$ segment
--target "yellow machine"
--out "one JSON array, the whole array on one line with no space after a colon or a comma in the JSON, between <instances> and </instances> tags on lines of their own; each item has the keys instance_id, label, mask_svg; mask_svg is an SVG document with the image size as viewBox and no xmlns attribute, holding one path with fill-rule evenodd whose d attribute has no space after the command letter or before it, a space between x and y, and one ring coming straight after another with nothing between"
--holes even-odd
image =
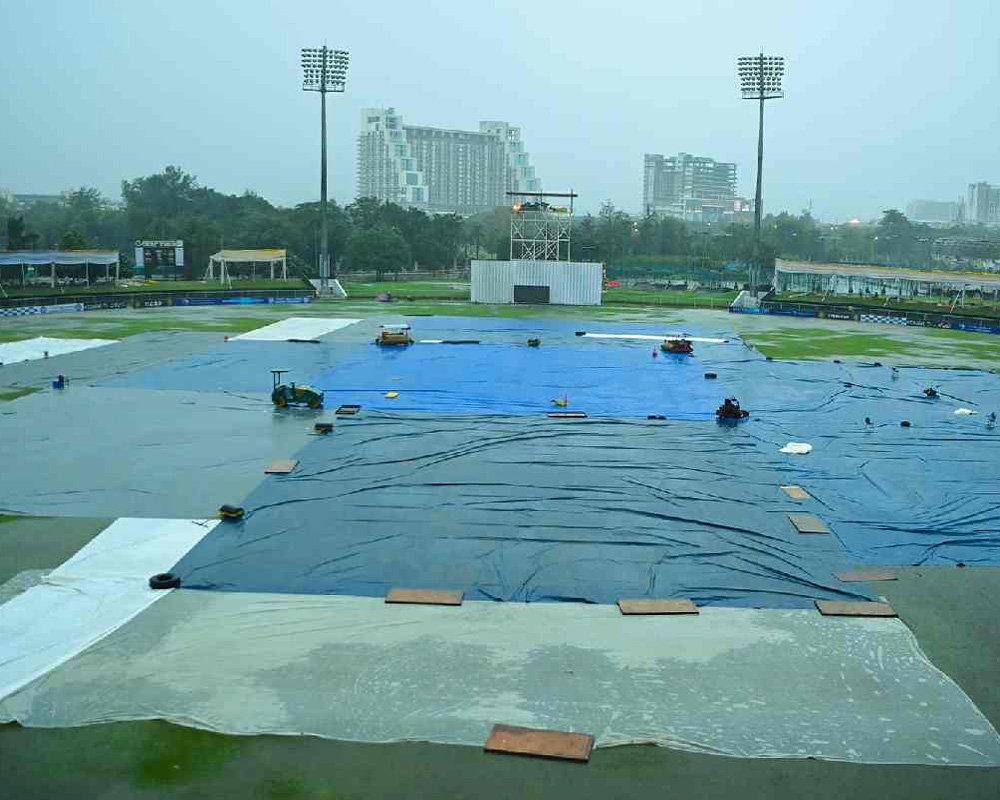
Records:
<instances>
[{"instance_id":1,"label":"yellow machine","mask_svg":"<svg viewBox=\"0 0 1000 800\"><path fill-rule=\"evenodd\" d=\"M375 343L382 346L404 346L412 344L413 340L410 333L410 327L407 323L397 325L381 325L379 335Z\"/></svg>"}]
</instances>

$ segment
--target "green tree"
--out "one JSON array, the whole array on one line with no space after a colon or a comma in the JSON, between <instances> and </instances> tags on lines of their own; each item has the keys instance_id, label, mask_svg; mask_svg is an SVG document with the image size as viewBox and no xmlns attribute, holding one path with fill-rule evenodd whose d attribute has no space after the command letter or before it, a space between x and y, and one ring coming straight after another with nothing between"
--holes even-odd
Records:
<instances>
[{"instance_id":1,"label":"green tree","mask_svg":"<svg viewBox=\"0 0 1000 800\"><path fill-rule=\"evenodd\" d=\"M931 260L931 232L928 226L913 223L907 219L905 215L896 209L890 209L883 212L882 218L876 226L873 250L879 256L890 263L918 266L928 265Z\"/></svg>"},{"instance_id":2,"label":"green tree","mask_svg":"<svg viewBox=\"0 0 1000 800\"><path fill-rule=\"evenodd\" d=\"M374 272L377 280L382 280L386 272L395 272L409 263L411 256L409 246L397 229L383 223L379 223L371 227L357 229L351 235L347 244L346 262L349 270L353 271Z\"/></svg>"},{"instance_id":3,"label":"green tree","mask_svg":"<svg viewBox=\"0 0 1000 800\"><path fill-rule=\"evenodd\" d=\"M619 210L609 201L605 201L601 206L597 231L597 240L600 259L609 263L628 255L633 252L633 240L638 234L632 221L628 214Z\"/></svg>"},{"instance_id":4,"label":"green tree","mask_svg":"<svg viewBox=\"0 0 1000 800\"><path fill-rule=\"evenodd\" d=\"M468 260L481 258L480 251L480 244L483 237L484 229L483 222L474 217L462 222L461 227L461 234L463 242L465 245L465 256Z\"/></svg>"},{"instance_id":5,"label":"green tree","mask_svg":"<svg viewBox=\"0 0 1000 800\"><path fill-rule=\"evenodd\" d=\"M363 197L357 199L347 207L347 213L354 228L369 228L373 227L383 220L384 204L376 198L372 197Z\"/></svg>"},{"instance_id":6,"label":"green tree","mask_svg":"<svg viewBox=\"0 0 1000 800\"><path fill-rule=\"evenodd\" d=\"M75 228L68 228L61 236L59 240L58 246L60 250L83 250L92 249L93 245L80 231Z\"/></svg>"},{"instance_id":7,"label":"green tree","mask_svg":"<svg viewBox=\"0 0 1000 800\"><path fill-rule=\"evenodd\" d=\"M175 234L176 226L171 220L192 210L198 188L196 178L175 166L167 166L163 173L122 182L122 194L131 230L140 238L152 237L169 238Z\"/></svg>"},{"instance_id":8,"label":"green tree","mask_svg":"<svg viewBox=\"0 0 1000 800\"><path fill-rule=\"evenodd\" d=\"M8 248L11 250L27 250L34 249L39 237L37 233L29 232L23 215L9 216L7 222L7 230Z\"/></svg>"}]
</instances>

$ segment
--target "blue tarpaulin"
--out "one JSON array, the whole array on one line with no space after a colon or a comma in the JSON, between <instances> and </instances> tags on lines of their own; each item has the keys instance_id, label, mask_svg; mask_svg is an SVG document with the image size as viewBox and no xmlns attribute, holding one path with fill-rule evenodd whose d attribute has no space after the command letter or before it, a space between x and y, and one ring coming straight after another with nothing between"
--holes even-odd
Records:
<instances>
[{"instance_id":1,"label":"blue tarpaulin","mask_svg":"<svg viewBox=\"0 0 1000 800\"><path fill-rule=\"evenodd\" d=\"M327 393L327 405L362 403L360 418L339 421L335 431L294 454L301 462L292 476L268 478L247 500L248 519L213 532L176 567L188 587L209 589L382 595L391 585L459 588L480 599L613 601L622 596L687 596L706 604L802 606L816 598L864 595L858 584L841 584L832 574L850 564L968 563L1000 565L1000 508L995 495L1000 466L1000 430L987 426L987 414L1000 408L1000 377L982 371L910 368L854 363L768 361L739 342L697 345L693 358L652 358L650 342L576 338L572 325L480 320L450 336L481 338L481 345L422 345L384 351L367 342L276 346ZM714 407L735 394L752 416L732 428L714 422ZM833 534L813 537L796 533L786 515L807 510L827 522ZM549 420L550 399L564 396L590 420ZM779 491L782 484L802 485L815 499L796 503ZM814 445L808 456L785 455L779 449L790 440ZM522 341L524 332L542 333L542 348L527 348ZM649 333L649 326L604 326L604 330ZM255 362L250 346L236 372ZM647 421L648 414L663 414L667 422ZM978 413L955 415L960 406Z\"/></svg>"},{"instance_id":2,"label":"blue tarpaulin","mask_svg":"<svg viewBox=\"0 0 1000 800\"><path fill-rule=\"evenodd\" d=\"M467 320L414 320L416 338L478 339L480 344L417 344L400 348L381 348L372 342L331 337L317 344L241 341L224 342L211 350L110 379L101 385L165 390L256 392L271 391L271 369L288 369L284 380L310 384L324 391L327 408L354 402L371 409L439 413L536 414L559 408L584 411L590 416L643 417L653 414L682 418L710 419L722 396L735 388L725 371L713 382L703 376L733 358L756 358L739 340L725 344L697 344L694 356L662 355L654 342L591 340L575 336L579 323L478 319ZM645 334L669 332L669 326L637 326ZM544 338L541 348L527 347L526 340L535 337ZM615 329L610 326L590 326L589 330ZM455 335L454 324L461 324L461 337ZM398 392L398 398L385 398L389 391ZM569 402L563 407L554 400Z\"/></svg>"},{"instance_id":3,"label":"blue tarpaulin","mask_svg":"<svg viewBox=\"0 0 1000 800\"><path fill-rule=\"evenodd\" d=\"M733 387L727 377L713 382L703 376L709 365L699 357L660 354L653 360L651 347L554 345L535 348L522 344L483 344L475 345L417 345L404 349L380 348L373 344L356 346L343 361L316 374L309 382L324 391L328 404L359 403L368 408L412 412L451 412L497 414L537 414L558 408L587 412L588 416L633 417L661 414L679 418L712 418L720 395ZM399 397L386 399L386 391L397 391Z\"/></svg>"},{"instance_id":4,"label":"blue tarpaulin","mask_svg":"<svg viewBox=\"0 0 1000 800\"><path fill-rule=\"evenodd\" d=\"M786 515L804 509L780 492L781 474L769 461L770 449L713 422L658 423L645 421L563 420L456 415L370 415L340 424L334 435L320 438L297 454L299 465L291 476L266 480L246 501L247 519L218 527L174 568L187 588L225 590L382 596L393 586L463 589L470 598L515 601L576 601L612 603L621 597L691 597L701 604L808 606L814 598L865 597L857 585L840 584L831 573L850 564L836 536L799 535Z\"/></svg>"}]
</instances>

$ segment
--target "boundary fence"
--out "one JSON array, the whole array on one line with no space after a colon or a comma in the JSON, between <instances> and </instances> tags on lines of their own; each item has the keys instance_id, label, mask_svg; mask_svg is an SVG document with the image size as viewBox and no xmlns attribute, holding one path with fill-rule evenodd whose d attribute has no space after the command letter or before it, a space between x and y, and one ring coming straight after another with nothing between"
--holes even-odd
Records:
<instances>
[{"instance_id":1,"label":"boundary fence","mask_svg":"<svg viewBox=\"0 0 1000 800\"><path fill-rule=\"evenodd\" d=\"M308 289L275 289L271 290L238 290L174 291L70 295L24 298L0 298L0 317L8 317L50 313L133 308L155 308L173 306L240 305L271 304L292 304L311 303L316 293Z\"/></svg>"},{"instance_id":2,"label":"boundary fence","mask_svg":"<svg viewBox=\"0 0 1000 800\"><path fill-rule=\"evenodd\" d=\"M796 303L770 300L761 300L759 307L743 307L729 306L730 313L751 313L863 322L867 323L948 329L995 334L1000 334L1000 319L996 318L949 314L945 312L939 312L887 309L877 309L844 305Z\"/></svg>"}]
</instances>

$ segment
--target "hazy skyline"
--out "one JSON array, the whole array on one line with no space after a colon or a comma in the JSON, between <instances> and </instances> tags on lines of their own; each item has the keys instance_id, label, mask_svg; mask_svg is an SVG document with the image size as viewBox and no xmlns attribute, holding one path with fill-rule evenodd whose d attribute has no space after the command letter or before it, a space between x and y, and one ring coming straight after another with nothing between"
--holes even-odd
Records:
<instances>
[{"instance_id":1,"label":"hazy skyline","mask_svg":"<svg viewBox=\"0 0 1000 800\"><path fill-rule=\"evenodd\" d=\"M735 58L760 51L786 57L785 98L766 104L764 211L812 209L820 219L870 218L914 199L957 200L974 181L1000 182L1000 59L996 47L1000 5L984 0L957 5L852 0L823 6L790 2L672 4L642 1L620 6L591 2L406 3L392 4L213 2L0 2L8 34L0 54L0 71L5 77L0 125L0 188L19 193L53 193L88 184L117 199L122 181L178 165L209 186L229 194L251 189L276 204L289 205L319 198L319 96L301 91L299 48L326 44L352 53L346 94L328 96L331 197L344 204L353 199L356 186L356 142L361 107L394 106L408 123L477 131L479 120L500 119L519 126L545 189L576 189L582 210L596 211L604 199L631 213L641 209L643 154L687 152L738 163L739 194L752 198L756 158L756 105L739 97Z\"/></svg>"}]
</instances>

